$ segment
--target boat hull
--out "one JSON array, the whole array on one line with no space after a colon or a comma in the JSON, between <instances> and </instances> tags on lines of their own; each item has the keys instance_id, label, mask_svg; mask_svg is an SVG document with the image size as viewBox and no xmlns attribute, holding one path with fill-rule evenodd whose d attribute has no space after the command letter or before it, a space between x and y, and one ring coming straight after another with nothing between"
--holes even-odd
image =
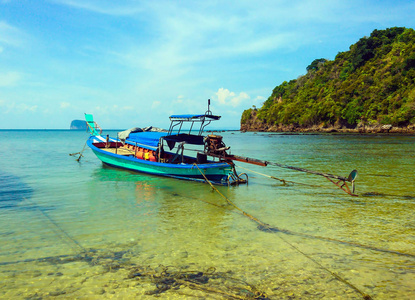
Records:
<instances>
[{"instance_id":1,"label":"boat hull","mask_svg":"<svg viewBox=\"0 0 415 300\"><path fill-rule=\"evenodd\" d=\"M93 142L90 138L87 143L97 157L104 163L111 166L143 173L161 176L170 177L186 180L198 181L205 182L204 174L208 180L215 184L226 185L228 184L228 177L232 172L232 168L229 164L222 162L217 162L196 165L190 164L174 164L154 162L136 158L133 156L128 156L115 154L94 146Z\"/></svg>"}]
</instances>

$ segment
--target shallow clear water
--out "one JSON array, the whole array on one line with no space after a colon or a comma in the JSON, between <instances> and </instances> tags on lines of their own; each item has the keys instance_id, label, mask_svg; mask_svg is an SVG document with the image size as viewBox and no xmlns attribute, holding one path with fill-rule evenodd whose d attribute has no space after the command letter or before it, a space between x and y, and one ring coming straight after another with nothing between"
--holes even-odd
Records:
<instances>
[{"instance_id":1,"label":"shallow clear water","mask_svg":"<svg viewBox=\"0 0 415 300\"><path fill-rule=\"evenodd\" d=\"M155 280L141 272L161 275L162 265L170 267L168 272L209 272L208 268L215 267L217 276L202 285L211 289L200 290L183 283L158 295L162 300L194 297L223 299L227 293L240 298L251 296L248 291L254 287L272 299L358 299L363 297L357 290L376 299L410 299L414 297L415 283L415 171L415 137L394 136L324 135L293 135L228 132L220 133L233 154L267 160L347 177L354 168L359 171L356 188L360 197L351 197L322 177L270 166L262 167L238 163L238 171L249 173L249 184L235 187L218 187L219 191L239 208L264 223L283 230L279 232L260 231L258 225L229 204L206 184L149 176L106 167L87 148L80 163L67 154L82 150L88 135L78 131L0 131L0 299L42 299L54 297L65 299L147 298L156 288ZM278 181L263 176L253 171L296 182L284 186ZM139 268L141 276L132 276Z\"/></svg>"}]
</instances>

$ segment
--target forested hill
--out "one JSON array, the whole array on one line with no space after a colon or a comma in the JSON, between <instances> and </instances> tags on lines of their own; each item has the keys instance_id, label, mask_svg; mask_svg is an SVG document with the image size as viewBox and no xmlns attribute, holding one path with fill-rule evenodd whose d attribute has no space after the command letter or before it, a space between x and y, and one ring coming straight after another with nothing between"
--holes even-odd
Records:
<instances>
[{"instance_id":1,"label":"forested hill","mask_svg":"<svg viewBox=\"0 0 415 300\"><path fill-rule=\"evenodd\" d=\"M285 82L274 88L271 96L264 102L262 107L258 109L254 107L243 112L241 120L241 130L290 131L351 131L370 132L385 131L415 132L415 30L399 27L395 27L384 30L374 30L369 37L362 38L355 44L351 45L349 51L338 53L334 60L316 59L307 68L307 74L289 82Z\"/></svg>"}]
</instances>

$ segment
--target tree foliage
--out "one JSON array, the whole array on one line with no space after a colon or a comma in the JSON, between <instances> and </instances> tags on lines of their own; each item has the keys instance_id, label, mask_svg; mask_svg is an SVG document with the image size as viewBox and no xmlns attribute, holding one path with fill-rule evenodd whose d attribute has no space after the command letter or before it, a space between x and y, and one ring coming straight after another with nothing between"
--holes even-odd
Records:
<instances>
[{"instance_id":1,"label":"tree foliage","mask_svg":"<svg viewBox=\"0 0 415 300\"><path fill-rule=\"evenodd\" d=\"M316 71L323 65L324 65L324 64L327 60L323 58L319 58L321 59L316 59L308 66L307 66L306 70L309 71L313 70Z\"/></svg>"},{"instance_id":2,"label":"tree foliage","mask_svg":"<svg viewBox=\"0 0 415 300\"><path fill-rule=\"evenodd\" d=\"M314 60L307 68L307 74L289 82L285 81L274 89L271 95L257 112L257 117L259 121L272 125L280 124L287 125L293 124L301 126L342 123L352 127L361 122L366 123L372 123L391 124L401 126L415 123L415 30L401 27L396 27L383 30L374 30L369 37L364 37L350 47L349 51L338 53L334 61L319 59ZM250 111L244 111L241 125L249 120Z\"/></svg>"}]
</instances>

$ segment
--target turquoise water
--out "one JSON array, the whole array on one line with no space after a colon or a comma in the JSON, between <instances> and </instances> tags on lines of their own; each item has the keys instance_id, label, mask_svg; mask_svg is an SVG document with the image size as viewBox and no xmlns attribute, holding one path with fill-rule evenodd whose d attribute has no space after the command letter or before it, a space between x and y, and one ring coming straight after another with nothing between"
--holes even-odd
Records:
<instances>
[{"instance_id":1,"label":"turquoise water","mask_svg":"<svg viewBox=\"0 0 415 300\"><path fill-rule=\"evenodd\" d=\"M258 224L242 214L206 184L142 175L103 166L90 150L86 149L80 163L67 154L81 151L88 136L84 131L0 131L0 299L110 299L146 299L154 297L169 299L207 298L212 299L248 299L260 291L270 299L360 299L363 292L375 299L410 299L414 297L415 283L415 137L394 136L324 135L289 135L261 133L222 132L225 143L231 147L231 153L344 176L354 169L359 171L356 188L359 197L351 197L322 177L270 166L262 167L238 163L238 171L249 173L249 184L235 187L218 187L220 192L243 211L283 232L268 232L259 230ZM193 286L187 281L156 281L164 276L200 273L209 279ZM285 185L255 172L295 182Z\"/></svg>"}]
</instances>

